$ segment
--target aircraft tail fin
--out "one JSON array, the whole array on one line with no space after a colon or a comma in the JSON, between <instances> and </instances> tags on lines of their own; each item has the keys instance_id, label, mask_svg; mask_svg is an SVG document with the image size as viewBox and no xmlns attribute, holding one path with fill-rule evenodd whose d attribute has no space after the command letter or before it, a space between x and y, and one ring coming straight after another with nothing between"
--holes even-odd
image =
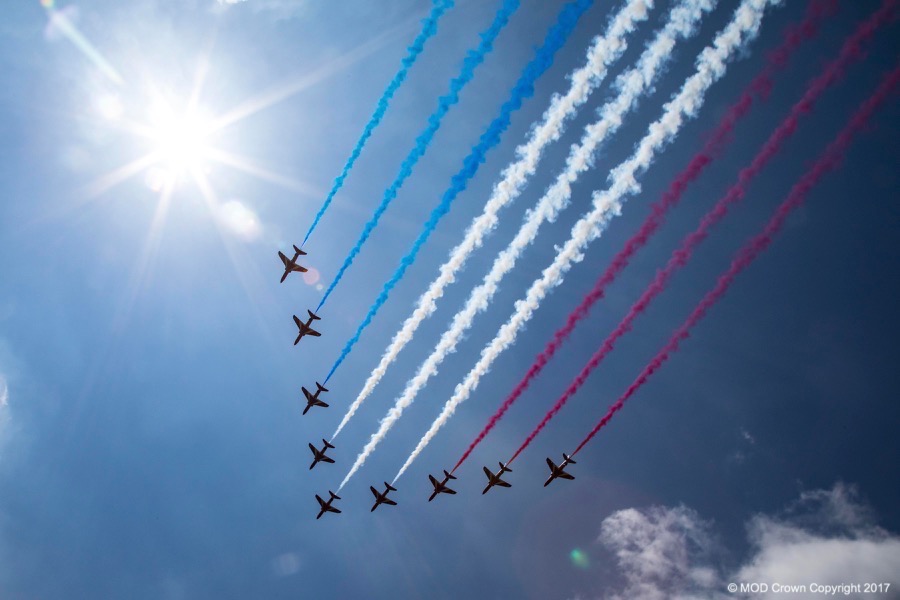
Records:
<instances>
[{"instance_id":1,"label":"aircraft tail fin","mask_svg":"<svg viewBox=\"0 0 900 600\"><path fill-rule=\"evenodd\" d=\"M387 490L392 491L396 491L396 488L386 482L384 482Z\"/></svg>"},{"instance_id":2,"label":"aircraft tail fin","mask_svg":"<svg viewBox=\"0 0 900 600\"><path fill-rule=\"evenodd\" d=\"M334 450L335 446L331 444L323 438L322 440L326 448L330 448Z\"/></svg>"},{"instance_id":3,"label":"aircraft tail fin","mask_svg":"<svg viewBox=\"0 0 900 600\"><path fill-rule=\"evenodd\" d=\"M320 320L321 318L319 317L314 313L310 310L308 309L307 311L310 318L314 320Z\"/></svg>"},{"instance_id":4,"label":"aircraft tail fin","mask_svg":"<svg viewBox=\"0 0 900 600\"><path fill-rule=\"evenodd\" d=\"M295 252L298 256L304 256L308 254L302 250L295 245L293 245L293 248Z\"/></svg>"},{"instance_id":5,"label":"aircraft tail fin","mask_svg":"<svg viewBox=\"0 0 900 600\"><path fill-rule=\"evenodd\" d=\"M457 479L457 478L446 470L444 470L444 473L447 479Z\"/></svg>"},{"instance_id":6,"label":"aircraft tail fin","mask_svg":"<svg viewBox=\"0 0 900 600\"><path fill-rule=\"evenodd\" d=\"M512 472L512 469L508 467L502 463L498 461L498 463L500 466L500 471L501 473L505 471L508 472Z\"/></svg>"},{"instance_id":7,"label":"aircraft tail fin","mask_svg":"<svg viewBox=\"0 0 900 600\"><path fill-rule=\"evenodd\" d=\"M570 456L565 453L563 453L563 454L565 461L569 463L570 464L576 464L576 460L575 462Z\"/></svg>"},{"instance_id":8,"label":"aircraft tail fin","mask_svg":"<svg viewBox=\"0 0 900 600\"><path fill-rule=\"evenodd\" d=\"M329 494L330 494L332 498L339 500L342 499L337 495L333 492L334 491L329 490Z\"/></svg>"},{"instance_id":9,"label":"aircraft tail fin","mask_svg":"<svg viewBox=\"0 0 900 600\"><path fill-rule=\"evenodd\" d=\"M323 386L323 385L318 382L316 382L316 385L319 391L322 392L328 392L329 390Z\"/></svg>"}]
</instances>

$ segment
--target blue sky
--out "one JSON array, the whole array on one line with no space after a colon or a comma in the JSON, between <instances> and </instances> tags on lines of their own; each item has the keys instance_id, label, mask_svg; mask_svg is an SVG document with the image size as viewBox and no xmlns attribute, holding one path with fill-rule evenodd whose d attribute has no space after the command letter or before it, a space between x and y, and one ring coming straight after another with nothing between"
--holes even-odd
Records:
<instances>
[{"instance_id":1,"label":"blue sky","mask_svg":"<svg viewBox=\"0 0 900 600\"><path fill-rule=\"evenodd\" d=\"M747 194L577 395L516 463L510 488L483 495L481 466L508 458L679 243L730 184L842 41L880 2L846 2L793 57L768 99L740 123L730 144L535 383L458 472L457 493L428 503L428 474L451 467L555 330L658 198L805 8L799 1L768 10L759 36L710 90L703 108L642 178L643 187L542 307L523 334L398 483L397 505L372 512L369 486L391 479L527 287L549 263L611 168L623 160L693 67L693 59L727 21L737 3L723 0L676 53L669 68L573 189L573 205L543 231L465 340L341 494L342 514L315 519L315 499L335 488L408 379L564 163L568 149L613 91L604 83L546 155L526 190L337 441L333 464L310 470L308 444L330 435L396 331L485 200L518 146L619 5L597 2L585 15L510 127L331 381L327 408L301 416L300 388L323 378L546 33L564 1L524 0L321 314L320 337L293 346L292 316L316 305L462 60L501 3L459 0L443 19L305 249L319 279L291 276L282 285L276 251L299 243L431 5L424 1L249 0L224 6L212 0L144 0L56 5L122 79L120 83L62 34L37 0L7 6L0 28L0 576L1 598L503 598L724 597L728 581L773 578L797 544L847 584L900 571L897 405L898 265L897 103L889 102L854 143L840 171L827 175L769 250L746 271L680 350L579 457L574 479L543 488L546 456L571 450L692 309L746 238L753 234L896 59L896 23L877 32L866 54L822 100ZM205 72L198 102L211 116L239 115L208 143L243 159L244 170L213 162L204 167L205 189L184 174L163 203L167 164L146 165L112 186L105 176L147 154L155 145L125 125L148 122L155 93L182 109L200 72ZM673 3L659 1L606 82L634 61Z\"/></svg>"}]
</instances>

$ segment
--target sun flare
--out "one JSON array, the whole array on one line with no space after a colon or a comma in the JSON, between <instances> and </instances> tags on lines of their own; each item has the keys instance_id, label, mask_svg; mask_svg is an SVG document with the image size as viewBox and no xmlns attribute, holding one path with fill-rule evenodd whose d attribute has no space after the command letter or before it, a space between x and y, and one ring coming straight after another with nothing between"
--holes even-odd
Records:
<instances>
[{"instance_id":1,"label":"sun flare","mask_svg":"<svg viewBox=\"0 0 900 600\"><path fill-rule=\"evenodd\" d=\"M178 113L166 104L158 103L151 111L149 123L150 127L150 137L154 146L153 152L159 157L159 163L177 174L202 170L212 150L210 139L213 132L213 119L200 109L194 108Z\"/></svg>"}]
</instances>

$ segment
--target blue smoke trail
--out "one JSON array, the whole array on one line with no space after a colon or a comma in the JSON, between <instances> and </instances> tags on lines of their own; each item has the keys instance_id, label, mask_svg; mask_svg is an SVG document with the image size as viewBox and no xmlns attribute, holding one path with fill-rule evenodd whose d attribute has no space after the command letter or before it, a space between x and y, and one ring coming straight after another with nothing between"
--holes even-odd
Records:
<instances>
[{"instance_id":1,"label":"blue smoke trail","mask_svg":"<svg viewBox=\"0 0 900 600\"><path fill-rule=\"evenodd\" d=\"M346 344L324 381L327 382L349 353L377 312L386 301L391 291L402 278L407 268L412 265L419 251L444 215L448 212L453 201L459 193L465 190L468 182L475 174L485 159L486 153L497 144L510 122L512 114L521 107L523 101L533 95L535 82L552 64L556 52L563 46L583 13L593 4L593 0L576 0L566 5L532 60L524 69L512 91L510 97L502 106L499 114L481 136L478 143L464 160L462 169L452 177L450 186L443 195L440 203L432 212L422 231L392 276L384 285L383 289L354 334Z\"/></svg>"},{"instance_id":2,"label":"blue smoke trail","mask_svg":"<svg viewBox=\"0 0 900 600\"><path fill-rule=\"evenodd\" d=\"M408 72L422 51L426 41L435 35L437 31L437 22L444 13L454 6L454 0L434 0L434 5L429 16L422 21L423 27L421 32L409 47L407 55L403 58L401 67L387 87L378 102L374 113L365 127L362 134L340 174L335 180L333 186L300 245L303 247L316 227L338 191L342 186L349 172L357 160L369 138L382 119L394 94L407 77Z\"/></svg>"},{"instance_id":3,"label":"blue smoke trail","mask_svg":"<svg viewBox=\"0 0 900 600\"><path fill-rule=\"evenodd\" d=\"M468 52L458 75L451 82L449 92L438 100L438 108L428 117L428 125L419 135L414 146L402 163L397 177L385 192L381 202L370 219L366 224L360 236L327 289L316 310L319 311L356 257L390 203L394 199L405 180L411 173L413 168L426 150L441 124L442 119L451 107L458 102L460 92L474 75L474 71L483 61L486 55L492 50L494 41L513 13L518 9L520 0L504 0L490 27L479 35L481 40L477 48Z\"/></svg>"}]
</instances>

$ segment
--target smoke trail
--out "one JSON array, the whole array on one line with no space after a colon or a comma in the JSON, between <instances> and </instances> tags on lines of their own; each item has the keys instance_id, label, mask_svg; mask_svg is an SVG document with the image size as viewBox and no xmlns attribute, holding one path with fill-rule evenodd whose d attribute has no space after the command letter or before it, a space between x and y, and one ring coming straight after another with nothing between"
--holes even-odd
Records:
<instances>
[{"instance_id":1,"label":"smoke trail","mask_svg":"<svg viewBox=\"0 0 900 600\"><path fill-rule=\"evenodd\" d=\"M871 116L888 98L900 82L900 66L887 75L873 95L859 108L850 121L813 165L794 186L761 233L751 239L739 250L728 269L720 276L715 285L701 300L683 324L678 328L656 356L648 363L637 378L611 406L606 414L589 433L571 455L577 454L612 418L647 380L651 377L690 334L692 327L704 317L709 309L723 296L736 277L762 252L766 249L780 230L789 214L803 203L807 194L818 182L822 176L838 167L855 134L864 128Z\"/></svg>"},{"instance_id":2,"label":"smoke trail","mask_svg":"<svg viewBox=\"0 0 900 600\"><path fill-rule=\"evenodd\" d=\"M641 190L635 177L648 169L658 151L676 136L686 117L694 116L702 104L707 89L725 74L727 61L751 39L757 34L766 7L771 4L779 4L781 0L743 0L730 23L718 34L713 44L702 51L697 61L697 71L686 80L678 94L666 104L663 116L651 125L632 156L613 170L610 175L613 182L605 192L595 192L593 199L593 210L581 218L573 227L572 236L560 250L555 260L531 286L524 299L516 302L515 311L491 342L483 349L479 360L463 381L457 385L453 395L444 407L447 415L470 395L494 361L515 339L518 332L530 318L550 289L560 283L572 264L583 259L583 252L588 243L599 237L612 217L620 214L623 196Z\"/></svg>"},{"instance_id":3,"label":"smoke trail","mask_svg":"<svg viewBox=\"0 0 900 600\"><path fill-rule=\"evenodd\" d=\"M584 246L601 234L601 225L621 208L620 199L628 192L635 192L640 188L635 180L636 173L645 171L650 165L657 151L674 138L686 116L693 116L702 104L706 90L725 73L727 60L758 32L765 7L781 0L743 0L731 22L718 35L711 46L706 47L697 59L697 70L683 85L679 93L665 105L663 117L652 124L633 155L611 172L612 185L604 194L594 193L594 211L582 217L573 229L572 237L561 250L553 264L543 271L543 277L533 283L524 300L516 301L516 310L494 338L482 351L480 359L462 382L456 386L453 396L446 402L440 415L426 435L429 440L441 425L447 421L459 405L466 400L499 354L513 342L518 331L527 321L550 287L558 284L572 263L581 260Z\"/></svg>"},{"instance_id":4,"label":"smoke trail","mask_svg":"<svg viewBox=\"0 0 900 600\"><path fill-rule=\"evenodd\" d=\"M456 273L463 267L470 254L481 246L484 238L496 225L499 211L517 198L530 176L534 174L544 148L559 138L564 129L566 120L572 116L604 78L607 72L607 67L620 57L627 47L627 34L633 30L637 21L645 20L653 0L630 0L611 21L606 33L595 38L587 54L587 63L570 75L571 87L565 96L554 95L541 123L533 126L529 141L515 149L519 160L505 168L501 182L497 183L483 213L474 220L467 230L464 240L451 251L450 258L441 266L439 275L420 298L417 307L395 336L376 367L369 376L357 398L351 405L332 438L338 434L381 380L390 365L413 336L419 325L436 310L436 302L442 296L446 286L455 281Z\"/></svg>"},{"instance_id":5,"label":"smoke trail","mask_svg":"<svg viewBox=\"0 0 900 600\"><path fill-rule=\"evenodd\" d=\"M673 253L663 270L659 271L640 297L630 308L624 317L608 336L536 427L526 438L510 460L517 458L584 383L591 373L614 348L616 342L630 330L634 321L665 288L672 275L689 261L696 247L708 236L709 230L726 216L731 205L743 199L748 184L764 168L796 130L801 116L810 112L824 91L840 79L849 65L861 57L863 45L885 21L892 9L892 0L887 0L887 4L861 25L845 43L838 57L825 68L824 72L811 82L804 95L791 109L788 115L772 133L761 149L748 166L740 171L737 181L703 218L697 228L687 236Z\"/></svg>"},{"instance_id":6,"label":"smoke trail","mask_svg":"<svg viewBox=\"0 0 900 600\"><path fill-rule=\"evenodd\" d=\"M524 376L466 450L453 468L455 472L518 399L566 340L580 320L587 316L593 305L605 295L606 288L628 264L633 255L643 246L661 224L665 214L679 202L688 185L696 179L721 151L730 138L736 124L751 108L755 95L760 95L764 100L772 86L772 78L778 69L784 66L792 53L803 41L815 35L820 21L829 12L830 2L811 2L805 18L799 27L787 29L781 45L768 55L768 63L747 87L736 102L729 108L714 131L708 136L703 148L692 159L684 170L676 177L660 200L651 207L651 212L639 229L616 255L579 306L572 311L563 326L555 332L552 339L537 357Z\"/></svg>"},{"instance_id":7,"label":"smoke trail","mask_svg":"<svg viewBox=\"0 0 900 600\"><path fill-rule=\"evenodd\" d=\"M326 382L346 357L380 308L387 300L391 291L402 278L406 270L414 261L419 251L444 215L448 212L454 199L463 190L483 162L488 151L496 145L509 124L513 113L521 107L523 101L533 95L535 82L552 63L555 54L565 42L581 16L592 4L594 0L575 0L564 7L554 25L549 31L542 46L537 50L533 59L526 66L512 90L510 97L502 106L498 115L489 125L463 162L463 167L451 179L451 185L444 193L440 202L433 210L418 237L369 309L353 336L348 341L327 376Z\"/></svg>"},{"instance_id":8,"label":"smoke trail","mask_svg":"<svg viewBox=\"0 0 900 600\"><path fill-rule=\"evenodd\" d=\"M685 0L672 11L669 21L643 53L634 67L617 78L618 96L600 109L600 120L586 128L579 146L573 147L564 169L533 210L529 211L521 228L507 248L499 254L482 283L472 291L464 307L454 318L451 325L442 336L434 351L421 366L414 378L409 381L402 395L397 401L397 406L410 404L448 354L454 351L458 342L471 326L477 314L487 308L504 276L513 269L519 257L537 236L542 223L555 220L559 212L568 206L571 195L571 186L592 164L596 150L605 139L617 131L627 113L635 106L639 97L652 86L656 77L671 56L678 38L690 37L704 12L712 9L714 3L706 0ZM395 482L451 416L456 407L448 403L397 474Z\"/></svg>"},{"instance_id":9,"label":"smoke trail","mask_svg":"<svg viewBox=\"0 0 900 600\"><path fill-rule=\"evenodd\" d=\"M338 191L342 187L345 180L375 128L379 125L388 107L390 101L397 90L405 80L409 70L415 62L422 51L426 42L436 34L438 21L446 11L454 6L454 0L434 0L434 4L428 17L422 21L422 30L412 43L407 49L407 54L401 62L401 68L390 82L377 103L375 111L368 122L339 175L335 180L333 186L315 217L301 244L302 249L316 227Z\"/></svg>"},{"instance_id":10,"label":"smoke trail","mask_svg":"<svg viewBox=\"0 0 900 600\"><path fill-rule=\"evenodd\" d=\"M451 202L473 176L484 159L486 152L498 142L500 136L509 124L512 113L520 107L524 99L533 95L534 82L552 63L556 51L563 46L583 13L591 6L593 0L576 0L567 4L559 14L557 21L548 32L541 47L537 49L534 57L524 69L512 91L510 97L502 106L499 114L482 135L479 141L464 161L464 166L451 180L451 186L445 192L440 203L433 211L428 221L410 251L402 260L396 272L386 284L353 338L349 341L330 372L329 377L346 356L380 306L385 302L390 291L403 275L406 269L414 260L418 251L425 242L441 217L449 210ZM381 422L378 430L369 440L341 484L341 489L363 463L403 411L394 407Z\"/></svg>"},{"instance_id":11,"label":"smoke trail","mask_svg":"<svg viewBox=\"0 0 900 600\"><path fill-rule=\"evenodd\" d=\"M450 90L439 99L437 109L428 117L428 125L417 137L414 146L404 160L395 179L385 192L381 201L370 219L365 225L359 238L348 254L335 277L329 285L316 310L320 310L357 255L376 226L381 216L398 193L399 189L412 172L414 166L425 152L434 136L440 127L443 118L452 106L458 102L460 92L472 78L475 70L483 61L485 57L493 48L493 43L512 15L519 8L519 0L504 0L489 28L479 35L480 41L475 50L471 50L467 53L459 73L450 83Z\"/></svg>"}]
</instances>

